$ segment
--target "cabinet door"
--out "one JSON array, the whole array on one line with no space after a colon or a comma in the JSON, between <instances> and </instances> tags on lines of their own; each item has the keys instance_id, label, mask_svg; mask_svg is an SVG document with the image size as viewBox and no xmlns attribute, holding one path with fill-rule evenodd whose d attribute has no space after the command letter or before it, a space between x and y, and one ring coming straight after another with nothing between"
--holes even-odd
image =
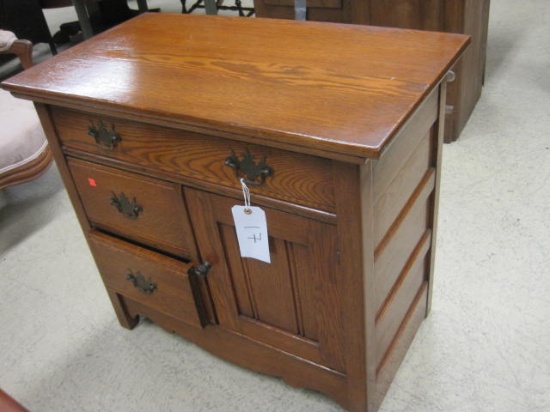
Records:
<instances>
[{"instance_id":1,"label":"cabinet door","mask_svg":"<svg viewBox=\"0 0 550 412\"><path fill-rule=\"evenodd\" d=\"M192 189L184 189L202 259L211 263L212 268L208 276L208 282L220 326L246 336L252 339L339 371L344 371L341 336L341 299L336 260L336 226L274 210L265 208L269 235L271 264L247 258L241 259L231 211L232 207L240 201Z\"/></svg>"}]
</instances>

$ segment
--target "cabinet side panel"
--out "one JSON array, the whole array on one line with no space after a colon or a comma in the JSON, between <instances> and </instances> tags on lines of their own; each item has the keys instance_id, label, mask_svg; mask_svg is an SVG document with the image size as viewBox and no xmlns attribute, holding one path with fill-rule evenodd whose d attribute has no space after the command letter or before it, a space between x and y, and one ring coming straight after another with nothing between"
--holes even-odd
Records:
<instances>
[{"instance_id":1,"label":"cabinet side panel","mask_svg":"<svg viewBox=\"0 0 550 412\"><path fill-rule=\"evenodd\" d=\"M408 261L425 234L430 228L429 214L432 209L432 194L435 184L435 173L432 169L421 182L411 198L386 235L382 242L377 246L375 254L375 272L376 306L379 311L388 294L403 271Z\"/></svg>"},{"instance_id":2,"label":"cabinet side panel","mask_svg":"<svg viewBox=\"0 0 550 412\"><path fill-rule=\"evenodd\" d=\"M415 335L425 316L427 300L427 288L423 286L416 297L410 310L400 326L392 345L377 372L376 390L377 408L380 405L407 351L413 340Z\"/></svg>"},{"instance_id":3,"label":"cabinet side panel","mask_svg":"<svg viewBox=\"0 0 550 412\"><path fill-rule=\"evenodd\" d=\"M413 151L405 162L400 171L389 184L385 191L381 192L375 202L375 212L376 218L374 223L375 235L375 244L379 244L415 190L430 168L431 131L428 131Z\"/></svg>"},{"instance_id":4,"label":"cabinet side panel","mask_svg":"<svg viewBox=\"0 0 550 412\"><path fill-rule=\"evenodd\" d=\"M338 263L345 299L342 300L342 322L344 329L346 368L348 379L348 409L354 411L373 410L375 382L374 347L374 289L373 284L374 274L373 211L372 159L360 167L339 162L334 164L334 174L337 204L338 227Z\"/></svg>"},{"instance_id":5,"label":"cabinet side panel","mask_svg":"<svg viewBox=\"0 0 550 412\"><path fill-rule=\"evenodd\" d=\"M432 256L435 227L436 191L438 181L440 152L438 142L442 132L442 122L437 121L443 113L444 103L440 99L440 89L436 88L400 133L397 140L375 166L374 181L376 219L375 224L375 295L376 317L375 331L376 339L376 353L375 362L377 366L376 400L381 401L423 318L426 314L429 278L432 268Z\"/></svg>"},{"instance_id":6,"label":"cabinet side panel","mask_svg":"<svg viewBox=\"0 0 550 412\"><path fill-rule=\"evenodd\" d=\"M419 109L399 133L394 142L374 166L374 181L375 217L374 223L375 241L375 266L376 312L380 314L389 294L395 286L397 281L407 272L407 268L415 257L415 251L432 227L433 195L437 174L437 164L434 153L434 142L439 134L439 89L435 89L429 95Z\"/></svg>"},{"instance_id":7,"label":"cabinet side panel","mask_svg":"<svg viewBox=\"0 0 550 412\"><path fill-rule=\"evenodd\" d=\"M376 163L373 171L374 181L374 198L377 202L387 190L388 187L402 171L405 164L412 154L414 150L426 135L436 120L438 115L438 105L439 97L437 91L433 91L420 106L415 114L403 127L393 140L391 144Z\"/></svg>"},{"instance_id":8,"label":"cabinet side panel","mask_svg":"<svg viewBox=\"0 0 550 412\"><path fill-rule=\"evenodd\" d=\"M434 275L435 258L437 239L438 215L440 190L442 153L445 127L444 121L447 90L447 82L443 81L440 87L440 104L439 119L436 124L437 134L432 141L432 163L435 169L435 187L432 199L432 207L429 218L432 229L432 236L429 271L427 272L428 282L428 294L427 313L429 313L431 305L431 298L433 289Z\"/></svg>"},{"instance_id":9,"label":"cabinet side panel","mask_svg":"<svg viewBox=\"0 0 550 412\"><path fill-rule=\"evenodd\" d=\"M402 320L406 315L418 291L426 282L426 273L429 266L428 252L431 244L431 232L427 232L418 245L390 294L382 309L377 315L376 328L376 363L378 367L381 363L383 358L388 350Z\"/></svg>"}]
</instances>

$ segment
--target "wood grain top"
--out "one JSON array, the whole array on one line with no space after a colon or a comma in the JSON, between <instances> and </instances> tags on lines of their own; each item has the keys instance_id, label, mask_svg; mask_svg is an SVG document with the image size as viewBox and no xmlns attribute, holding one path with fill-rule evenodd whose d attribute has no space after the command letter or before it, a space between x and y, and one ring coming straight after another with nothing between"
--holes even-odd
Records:
<instances>
[{"instance_id":1,"label":"wood grain top","mask_svg":"<svg viewBox=\"0 0 550 412\"><path fill-rule=\"evenodd\" d=\"M463 35L375 27L268 19L149 13L133 19L74 47L4 82L3 87L17 94L37 101L94 110L105 110L151 122L167 120L182 127L198 127L215 132L219 130L276 146L292 147L299 151L315 150L344 156L377 157L431 89L436 86L465 49L469 39Z\"/></svg>"}]
</instances>

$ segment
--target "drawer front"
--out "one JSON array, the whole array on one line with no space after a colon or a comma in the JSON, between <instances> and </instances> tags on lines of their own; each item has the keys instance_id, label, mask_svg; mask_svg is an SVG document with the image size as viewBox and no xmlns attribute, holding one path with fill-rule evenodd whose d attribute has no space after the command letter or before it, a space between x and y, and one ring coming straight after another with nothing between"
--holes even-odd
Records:
<instances>
[{"instance_id":1,"label":"drawer front","mask_svg":"<svg viewBox=\"0 0 550 412\"><path fill-rule=\"evenodd\" d=\"M169 253L189 259L196 259L193 236L183 199L180 185L169 183L79 160L69 158L67 162L87 215L92 224L101 229Z\"/></svg>"},{"instance_id":2,"label":"drawer front","mask_svg":"<svg viewBox=\"0 0 550 412\"><path fill-rule=\"evenodd\" d=\"M93 255L106 287L132 300L140 302L147 306L183 321L191 325L200 327L205 324L206 317L201 303L195 301L192 287L187 274L191 266L182 262L139 247L97 232L89 234L89 242Z\"/></svg>"},{"instance_id":3,"label":"drawer front","mask_svg":"<svg viewBox=\"0 0 550 412\"><path fill-rule=\"evenodd\" d=\"M254 182L248 185L253 193L329 212L335 211L331 160L197 133L89 114L58 108L52 108L52 115L58 135L66 152L75 154L84 152L126 163L130 167L137 167L180 175L203 182L241 189L239 177L245 177ZM261 177L268 175L262 184ZM259 176L256 180L250 176ZM235 166L239 168L238 175Z\"/></svg>"}]
</instances>

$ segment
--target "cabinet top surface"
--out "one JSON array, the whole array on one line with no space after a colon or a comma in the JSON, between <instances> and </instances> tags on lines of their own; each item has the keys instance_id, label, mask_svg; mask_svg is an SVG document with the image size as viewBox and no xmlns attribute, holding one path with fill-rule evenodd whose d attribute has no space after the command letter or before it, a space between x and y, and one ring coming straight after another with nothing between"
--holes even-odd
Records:
<instances>
[{"instance_id":1,"label":"cabinet top surface","mask_svg":"<svg viewBox=\"0 0 550 412\"><path fill-rule=\"evenodd\" d=\"M435 87L466 47L469 39L463 35L349 25L267 19L148 13L133 19L74 47L4 82L5 89L37 101L90 110L108 111L152 122L166 120L178 125L236 134L249 138L306 151L310 148L319 151L363 158L377 157L431 89Z\"/></svg>"}]
</instances>

